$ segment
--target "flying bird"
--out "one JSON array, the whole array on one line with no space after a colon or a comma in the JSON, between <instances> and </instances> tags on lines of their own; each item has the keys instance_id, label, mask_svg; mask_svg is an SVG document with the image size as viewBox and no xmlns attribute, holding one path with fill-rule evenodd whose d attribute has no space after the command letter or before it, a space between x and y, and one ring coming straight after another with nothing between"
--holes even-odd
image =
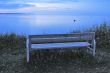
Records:
<instances>
[{"instance_id":1,"label":"flying bird","mask_svg":"<svg viewBox=\"0 0 110 73\"><path fill-rule=\"evenodd\" d=\"M73 21L76 22L75 18Z\"/></svg>"}]
</instances>

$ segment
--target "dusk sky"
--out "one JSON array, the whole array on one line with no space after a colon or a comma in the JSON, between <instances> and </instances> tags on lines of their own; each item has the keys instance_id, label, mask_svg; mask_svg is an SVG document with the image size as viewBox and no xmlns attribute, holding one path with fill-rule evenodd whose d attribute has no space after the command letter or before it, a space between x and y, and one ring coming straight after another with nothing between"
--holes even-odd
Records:
<instances>
[{"instance_id":1,"label":"dusk sky","mask_svg":"<svg viewBox=\"0 0 110 73\"><path fill-rule=\"evenodd\" d=\"M53 0L55 1L51 0L0 0L0 13L31 13L46 14L67 14L82 15L109 15L110 13L109 4L110 6L110 0Z\"/></svg>"},{"instance_id":2,"label":"dusk sky","mask_svg":"<svg viewBox=\"0 0 110 73\"><path fill-rule=\"evenodd\" d=\"M44 33L66 33L72 31L73 29L76 30L84 30L89 29L89 28L100 24L104 22L110 23L110 0L0 0L0 33L12 32L17 33L25 33L29 34ZM76 22L72 21L75 20L76 20Z\"/></svg>"}]
</instances>

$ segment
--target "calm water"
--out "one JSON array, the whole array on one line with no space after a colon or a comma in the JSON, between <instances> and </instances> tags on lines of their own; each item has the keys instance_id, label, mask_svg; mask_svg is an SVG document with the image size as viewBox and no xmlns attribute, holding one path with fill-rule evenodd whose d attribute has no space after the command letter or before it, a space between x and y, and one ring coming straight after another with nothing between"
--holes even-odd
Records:
<instances>
[{"instance_id":1,"label":"calm water","mask_svg":"<svg viewBox=\"0 0 110 73\"><path fill-rule=\"evenodd\" d=\"M9 33L13 32L19 34L39 34L54 33L68 33L72 31L73 30L82 30L82 31L90 28L100 24L101 23L106 22L110 24L110 16L82 16L66 15L27 15L23 14L25 15L21 14L0 14L0 33ZM73 21L76 20L75 22Z\"/></svg>"}]
</instances>

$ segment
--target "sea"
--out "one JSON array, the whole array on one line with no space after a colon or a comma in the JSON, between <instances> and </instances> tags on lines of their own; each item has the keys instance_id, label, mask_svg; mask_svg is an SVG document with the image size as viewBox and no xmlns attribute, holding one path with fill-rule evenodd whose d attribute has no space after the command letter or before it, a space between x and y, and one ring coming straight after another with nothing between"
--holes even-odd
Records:
<instances>
[{"instance_id":1,"label":"sea","mask_svg":"<svg viewBox=\"0 0 110 73\"><path fill-rule=\"evenodd\" d=\"M56 34L65 33L69 33L73 31L82 31L82 32L90 29L100 25L104 23L108 23L106 24L110 25L110 16L106 15L45 15L29 14L20 14L12 13L8 14L6 13L4 14L0 14L0 34L11 33L21 34L25 35L36 34Z\"/></svg>"}]
</instances>

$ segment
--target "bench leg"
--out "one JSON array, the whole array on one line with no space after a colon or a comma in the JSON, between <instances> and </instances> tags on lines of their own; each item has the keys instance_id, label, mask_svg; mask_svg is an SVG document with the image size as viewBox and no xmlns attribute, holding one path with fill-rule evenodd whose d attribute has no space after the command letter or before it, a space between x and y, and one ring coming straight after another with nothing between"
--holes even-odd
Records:
<instances>
[{"instance_id":1,"label":"bench leg","mask_svg":"<svg viewBox=\"0 0 110 73\"><path fill-rule=\"evenodd\" d=\"M93 56L95 56L96 52L96 42L97 41L93 40Z\"/></svg>"},{"instance_id":2,"label":"bench leg","mask_svg":"<svg viewBox=\"0 0 110 73\"><path fill-rule=\"evenodd\" d=\"M27 39L26 46L26 58L28 63L29 61L29 55L30 57L29 53L30 49L29 51L30 47L29 39Z\"/></svg>"},{"instance_id":3,"label":"bench leg","mask_svg":"<svg viewBox=\"0 0 110 73\"><path fill-rule=\"evenodd\" d=\"M26 50L27 62L29 62L29 48L26 49Z\"/></svg>"}]
</instances>

